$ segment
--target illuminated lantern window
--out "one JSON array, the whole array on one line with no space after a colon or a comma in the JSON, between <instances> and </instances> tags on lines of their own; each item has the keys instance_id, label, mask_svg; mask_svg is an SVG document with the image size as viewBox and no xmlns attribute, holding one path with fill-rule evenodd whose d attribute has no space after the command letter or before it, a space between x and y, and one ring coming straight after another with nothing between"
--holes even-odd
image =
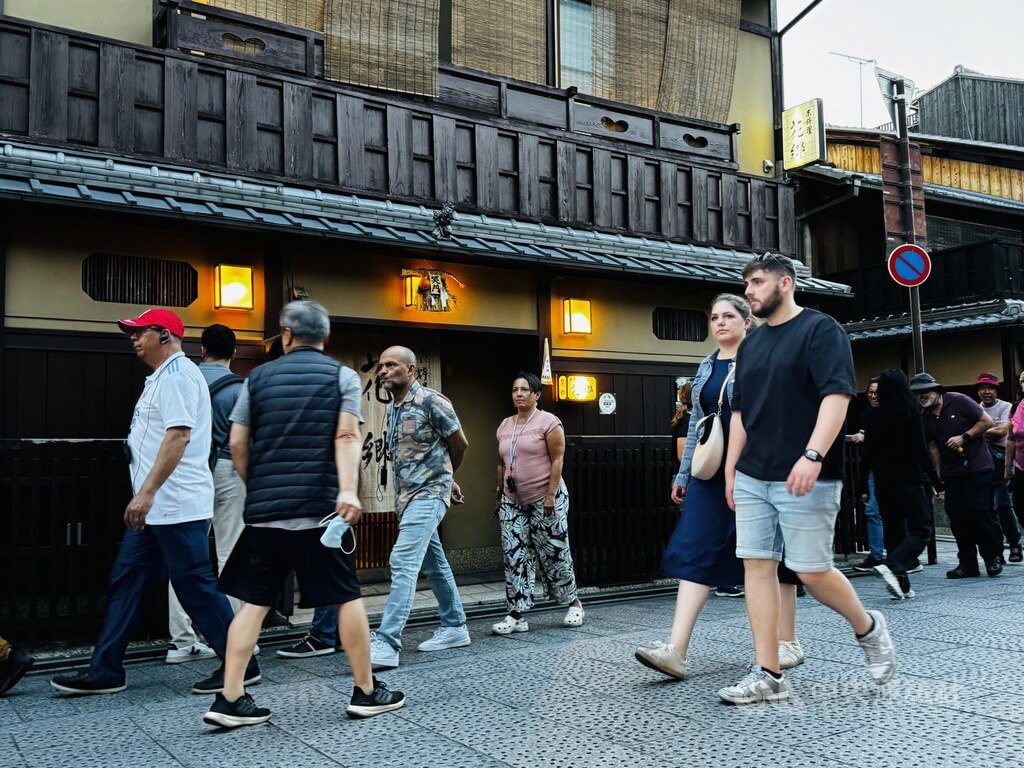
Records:
<instances>
[{"instance_id":1,"label":"illuminated lantern window","mask_svg":"<svg viewBox=\"0 0 1024 768\"><path fill-rule=\"evenodd\" d=\"M587 335L592 333L591 310L591 304L589 300L568 298L563 300L563 333L567 335Z\"/></svg>"},{"instance_id":2,"label":"illuminated lantern window","mask_svg":"<svg viewBox=\"0 0 1024 768\"><path fill-rule=\"evenodd\" d=\"M215 309L229 309L250 310L254 309L253 268L249 266L239 266L218 264L215 268Z\"/></svg>"},{"instance_id":3,"label":"illuminated lantern window","mask_svg":"<svg viewBox=\"0 0 1024 768\"><path fill-rule=\"evenodd\" d=\"M578 402L594 401L597 397L597 381L595 376L573 374L575 375L558 376L558 398Z\"/></svg>"}]
</instances>

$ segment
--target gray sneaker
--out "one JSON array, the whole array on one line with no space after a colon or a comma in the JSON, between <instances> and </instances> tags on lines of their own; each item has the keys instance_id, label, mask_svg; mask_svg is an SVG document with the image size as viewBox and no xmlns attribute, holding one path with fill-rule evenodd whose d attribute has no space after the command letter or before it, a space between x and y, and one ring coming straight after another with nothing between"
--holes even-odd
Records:
<instances>
[{"instance_id":1,"label":"gray sneaker","mask_svg":"<svg viewBox=\"0 0 1024 768\"><path fill-rule=\"evenodd\" d=\"M780 671L794 668L805 662L805 656L801 646L798 640L792 641L780 641L778 644L778 651Z\"/></svg>"},{"instance_id":2,"label":"gray sneaker","mask_svg":"<svg viewBox=\"0 0 1024 768\"><path fill-rule=\"evenodd\" d=\"M680 655L673 644L658 642L651 648L640 647L636 649L634 653L635 658L643 665L677 679L684 679L686 671L685 658Z\"/></svg>"},{"instance_id":3,"label":"gray sneaker","mask_svg":"<svg viewBox=\"0 0 1024 768\"><path fill-rule=\"evenodd\" d=\"M766 701L777 701L787 699L790 695L790 686L783 676L776 679L758 665L751 665L749 673L735 684L719 690L718 694L724 702L739 705L756 703Z\"/></svg>"},{"instance_id":4,"label":"gray sneaker","mask_svg":"<svg viewBox=\"0 0 1024 768\"><path fill-rule=\"evenodd\" d=\"M896 672L896 658L893 643L883 614L876 610L870 610L866 612L873 618L875 626L869 634L863 637L858 637L857 641L864 652L870 676L877 685L882 685L888 682Z\"/></svg>"}]
</instances>

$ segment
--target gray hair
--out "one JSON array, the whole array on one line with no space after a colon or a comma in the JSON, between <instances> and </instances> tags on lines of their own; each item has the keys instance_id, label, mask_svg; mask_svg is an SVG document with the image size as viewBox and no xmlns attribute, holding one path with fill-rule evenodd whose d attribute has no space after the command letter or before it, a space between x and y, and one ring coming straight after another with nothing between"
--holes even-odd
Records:
<instances>
[{"instance_id":1,"label":"gray hair","mask_svg":"<svg viewBox=\"0 0 1024 768\"><path fill-rule=\"evenodd\" d=\"M318 303L310 300L291 301L285 305L281 311L279 318L280 329L289 329L295 338L306 341L319 342L326 340L330 332L330 320L326 309Z\"/></svg>"}]
</instances>

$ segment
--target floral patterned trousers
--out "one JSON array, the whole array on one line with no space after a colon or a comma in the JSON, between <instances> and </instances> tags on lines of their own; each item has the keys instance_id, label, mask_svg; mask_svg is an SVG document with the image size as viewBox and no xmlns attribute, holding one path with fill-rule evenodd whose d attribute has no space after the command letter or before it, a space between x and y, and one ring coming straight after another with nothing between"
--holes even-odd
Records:
<instances>
[{"instance_id":1,"label":"floral patterned trousers","mask_svg":"<svg viewBox=\"0 0 1024 768\"><path fill-rule=\"evenodd\" d=\"M556 493L554 515L545 517L542 499L529 504L516 504L503 495L499 511L499 517L504 564L508 610L526 613L533 605L533 596L538 567L550 598L563 605L577 600L576 582L567 529L567 515L569 507L569 497L565 484L560 484Z\"/></svg>"}]
</instances>

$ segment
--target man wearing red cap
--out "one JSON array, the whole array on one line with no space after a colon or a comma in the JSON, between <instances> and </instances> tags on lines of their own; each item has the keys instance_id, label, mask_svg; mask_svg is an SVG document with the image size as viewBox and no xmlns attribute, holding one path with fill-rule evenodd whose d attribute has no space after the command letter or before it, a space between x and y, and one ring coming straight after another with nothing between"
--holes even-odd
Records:
<instances>
[{"instance_id":1,"label":"man wearing red cap","mask_svg":"<svg viewBox=\"0 0 1024 768\"><path fill-rule=\"evenodd\" d=\"M199 368L182 353L183 322L173 311L151 308L136 318L118 320L119 328L129 336L136 356L152 369L134 411L125 451L134 495L123 514L127 529L112 570L108 591L106 618L87 671L51 678L51 686L65 694L117 693L126 689L123 657L149 583L155 579L169 576L179 600L220 658L224 658L227 630L234 615L225 596L217 591L209 557L207 532L212 514L214 489L208 462L211 445L211 405L208 385ZM194 686L193 693L208 693L223 685L223 668ZM245 674L248 685L259 681L259 668L253 661Z\"/></svg>"},{"instance_id":2,"label":"man wearing red cap","mask_svg":"<svg viewBox=\"0 0 1024 768\"><path fill-rule=\"evenodd\" d=\"M993 507L1009 548L1009 563L1021 563L1024 558L1021 546L1021 532L1014 513L1008 489L1004 481L1004 470L1011 415L1011 404L998 398L999 379L994 373L983 372L977 378L977 392L982 408L992 419L995 425L984 433L985 440L994 462L992 477Z\"/></svg>"}]
</instances>

